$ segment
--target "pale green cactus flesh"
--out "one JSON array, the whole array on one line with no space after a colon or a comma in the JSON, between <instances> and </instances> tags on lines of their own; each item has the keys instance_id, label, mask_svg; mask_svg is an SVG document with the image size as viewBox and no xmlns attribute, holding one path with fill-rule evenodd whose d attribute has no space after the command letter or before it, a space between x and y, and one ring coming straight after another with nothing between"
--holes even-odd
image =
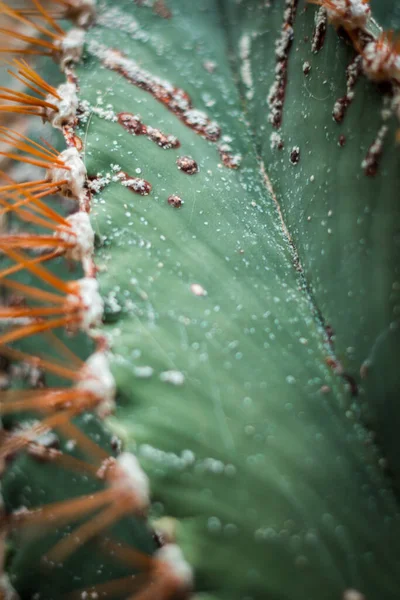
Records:
<instances>
[{"instance_id":1,"label":"pale green cactus flesh","mask_svg":"<svg viewBox=\"0 0 400 600\"><path fill-rule=\"evenodd\" d=\"M376 176L366 176L361 164L380 127L385 93L360 76L354 100L340 126L332 118L333 104L346 90L345 70L354 53L330 26L323 46L317 54L311 51L316 7L299 0L294 23L294 40L288 56L288 75L281 130L270 124L267 97L275 76L275 45L284 21L284 2L187 2L167 1L172 17L166 20L150 8L132 2L103 4L97 24L87 31L84 60L76 67L82 108L77 135L82 139L88 176L94 178L91 217L99 242L96 254L98 278L106 305L103 330L110 340L112 369L118 385L118 409L106 424L137 454L152 483L152 517L175 518L176 539L194 570L199 599L342 600L349 589L358 590L368 600L397 600L400 588L400 514L392 482L384 468L386 459L397 477L397 390L399 262L398 151L395 146L396 121L392 117ZM47 579L40 570L35 543L21 536L14 538L9 570L22 598L59 599L64 592L125 574L120 564L104 564L96 546L83 546L67 565ZM4 482L6 503L13 508L86 493L92 484L21 455L9 469ZM222 128L220 141L213 143L186 125L167 105L101 62L119 50L151 84L158 78L189 93L194 108L203 111ZM139 114L142 123L178 138L181 147L163 149L145 135L132 135L116 120L119 113ZM157 546L148 527L133 520L120 522L112 533L143 552L152 553ZM111 438L95 420L90 433L84 416L79 425L107 448ZM217 147L228 143L232 155L242 155L239 169L226 167ZM190 155L199 167L192 175L178 169L178 158ZM132 189L132 178L144 179L153 186L149 195L136 194ZM184 201L178 208L167 201L172 194ZM283 149L271 148L281 135ZM325 327L334 328L333 344ZM48 548L56 538L45 539Z\"/></svg>"}]
</instances>

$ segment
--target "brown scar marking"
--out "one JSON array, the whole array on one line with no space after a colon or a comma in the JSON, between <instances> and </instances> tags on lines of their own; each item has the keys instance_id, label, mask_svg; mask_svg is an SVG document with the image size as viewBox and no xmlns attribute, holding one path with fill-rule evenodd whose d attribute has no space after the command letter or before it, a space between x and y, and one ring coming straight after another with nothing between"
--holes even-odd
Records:
<instances>
[{"instance_id":1,"label":"brown scar marking","mask_svg":"<svg viewBox=\"0 0 400 600\"><path fill-rule=\"evenodd\" d=\"M275 57L276 61L275 74L275 78L268 95L268 103L270 110L268 120L275 128L279 128L282 124L284 103L286 92L289 55L292 46L294 33L293 26L297 10L298 0L286 0L284 7L284 19L281 29L281 33L275 44Z\"/></svg>"},{"instance_id":2,"label":"brown scar marking","mask_svg":"<svg viewBox=\"0 0 400 600\"><path fill-rule=\"evenodd\" d=\"M75 134L74 127L69 125L63 127L63 132L64 138L68 147L74 147L80 152L81 152L83 147L83 143L80 137Z\"/></svg>"},{"instance_id":3,"label":"brown scar marking","mask_svg":"<svg viewBox=\"0 0 400 600\"><path fill-rule=\"evenodd\" d=\"M316 14L315 21L315 26L312 40L312 44L311 48L313 53L318 53L322 48L324 44L326 36L327 28L327 13L325 7L320 7Z\"/></svg>"},{"instance_id":4,"label":"brown scar marking","mask_svg":"<svg viewBox=\"0 0 400 600\"><path fill-rule=\"evenodd\" d=\"M379 166L383 151L385 137L389 131L388 125L383 124L379 129L375 139L369 148L365 158L362 163L362 168L364 169L364 173L368 176L374 177L377 174Z\"/></svg>"},{"instance_id":5,"label":"brown scar marking","mask_svg":"<svg viewBox=\"0 0 400 600\"><path fill-rule=\"evenodd\" d=\"M237 154L233 154L228 145L221 144L223 145L218 146L218 149L223 165L228 168L233 169L237 169L240 165L241 159L241 155Z\"/></svg>"},{"instance_id":6,"label":"brown scar marking","mask_svg":"<svg viewBox=\"0 0 400 600\"><path fill-rule=\"evenodd\" d=\"M118 171L117 176L124 187L126 187L131 191L138 194L143 196L147 196L151 192L152 186L149 182L141 178L136 177L132 177L123 171Z\"/></svg>"},{"instance_id":7,"label":"brown scar marking","mask_svg":"<svg viewBox=\"0 0 400 600\"><path fill-rule=\"evenodd\" d=\"M154 4L153 5L153 12L159 16L165 19L169 19L172 17L172 13L165 3L165 0L155 0ZM144 0L135 0L135 3L139 6L143 6L144 4Z\"/></svg>"},{"instance_id":8,"label":"brown scar marking","mask_svg":"<svg viewBox=\"0 0 400 600\"><path fill-rule=\"evenodd\" d=\"M346 93L344 96L337 99L334 105L332 116L337 123L341 123L346 115L347 110L354 98L354 89L362 71L362 57L358 54L350 63L346 69Z\"/></svg>"},{"instance_id":9,"label":"brown scar marking","mask_svg":"<svg viewBox=\"0 0 400 600\"><path fill-rule=\"evenodd\" d=\"M298 164L300 160L300 149L297 147L293 147L290 154L290 162L295 165L296 164Z\"/></svg>"},{"instance_id":10,"label":"brown scar marking","mask_svg":"<svg viewBox=\"0 0 400 600\"><path fill-rule=\"evenodd\" d=\"M154 3L153 8L154 12L161 17L165 19L169 19L172 17L172 13L165 3L165 0L156 0Z\"/></svg>"},{"instance_id":11,"label":"brown scar marking","mask_svg":"<svg viewBox=\"0 0 400 600\"><path fill-rule=\"evenodd\" d=\"M174 87L167 82L151 74L143 69L133 60L128 58L121 52L115 49L100 49L93 52L102 62L105 67L120 74L129 82L143 90L148 92L157 100L163 104L183 122L188 127L192 129L197 133L208 140L214 142L218 140L221 134L221 130L217 123L211 121L207 115L202 111L194 109L190 96L183 89Z\"/></svg>"},{"instance_id":12,"label":"brown scar marking","mask_svg":"<svg viewBox=\"0 0 400 600\"><path fill-rule=\"evenodd\" d=\"M178 167L178 169L189 175L192 175L198 172L198 166L196 162L192 157L188 156L177 157L176 163Z\"/></svg>"},{"instance_id":13,"label":"brown scar marking","mask_svg":"<svg viewBox=\"0 0 400 600\"><path fill-rule=\"evenodd\" d=\"M183 204L183 200L177 195L170 195L167 200L168 204L172 206L174 208L181 208Z\"/></svg>"},{"instance_id":14,"label":"brown scar marking","mask_svg":"<svg viewBox=\"0 0 400 600\"><path fill-rule=\"evenodd\" d=\"M144 124L141 121L136 115L128 112L122 112L117 114L118 122L126 131L133 135L144 135L149 139L154 142L160 147L164 149L179 148L180 144L179 140L174 136L165 134L158 129Z\"/></svg>"},{"instance_id":15,"label":"brown scar marking","mask_svg":"<svg viewBox=\"0 0 400 600\"><path fill-rule=\"evenodd\" d=\"M325 361L335 374L340 376L347 384L349 386L350 392L353 397L357 397L359 392L357 383L354 377L345 371L340 361L336 358L331 357L327 357ZM335 334L332 326L328 324L325 326L326 338L327 343L334 354L335 349L334 346L334 340Z\"/></svg>"}]
</instances>

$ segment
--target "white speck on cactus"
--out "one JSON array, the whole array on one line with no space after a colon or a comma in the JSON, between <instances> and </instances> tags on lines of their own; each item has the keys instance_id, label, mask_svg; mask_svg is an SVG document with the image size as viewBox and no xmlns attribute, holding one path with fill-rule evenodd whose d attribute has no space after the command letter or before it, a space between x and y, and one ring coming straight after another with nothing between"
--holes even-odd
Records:
<instances>
[{"instance_id":1,"label":"white speck on cactus","mask_svg":"<svg viewBox=\"0 0 400 600\"><path fill-rule=\"evenodd\" d=\"M109 362L106 353L99 351L91 355L86 361L81 371L80 375L81 379L76 387L80 390L88 392L94 396L97 400L96 412L102 419L112 413L115 407L115 400L116 386L114 378L111 373L109 366Z\"/></svg>"},{"instance_id":2,"label":"white speck on cactus","mask_svg":"<svg viewBox=\"0 0 400 600\"><path fill-rule=\"evenodd\" d=\"M66 181L61 190L61 193L68 197L72 197L78 200L81 198L84 193L84 186L86 178L86 169L84 164L80 157L77 148L69 148L60 153L59 157L69 169L65 169L61 167L53 167L48 170L46 176L48 181L53 182L64 180Z\"/></svg>"},{"instance_id":3,"label":"white speck on cactus","mask_svg":"<svg viewBox=\"0 0 400 600\"><path fill-rule=\"evenodd\" d=\"M154 369L150 366L135 366L134 369L134 375L139 378L148 378L152 376L154 371Z\"/></svg>"},{"instance_id":4,"label":"white speck on cactus","mask_svg":"<svg viewBox=\"0 0 400 600\"><path fill-rule=\"evenodd\" d=\"M205 296L207 295L207 291L199 284L197 283L195 283L190 286L190 288L192 293L197 296Z\"/></svg>"},{"instance_id":5,"label":"white speck on cactus","mask_svg":"<svg viewBox=\"0 0 400 600\"><path fill-rule=\"evenodd\" d=\"M183 384L185 380L184 374L179 371L175 370L168 370L163 372L159 376L161 381L169 383L173 385L179 386Z\"/></svg>"}]
</instances>

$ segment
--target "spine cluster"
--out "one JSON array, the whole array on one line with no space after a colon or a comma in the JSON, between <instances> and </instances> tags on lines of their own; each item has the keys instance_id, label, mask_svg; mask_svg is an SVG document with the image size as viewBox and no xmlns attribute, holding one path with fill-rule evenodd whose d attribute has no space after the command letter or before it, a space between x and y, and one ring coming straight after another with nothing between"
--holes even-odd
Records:
<instances>
[{"instance_id":1,"label":"spine cluster","mask_svg":"<svg viewBox=\"0 0 400 600\"><path fill-rule=\"evenodd\" d=\"M62 564L75 550L101 534L122 517L133 515L147 520L150 498L149 482L135 456L127 451L111 457L74 425L71 419L88 410L103 419L115 409L116 384L110 369L107 344L100 331L104 306L98 287L94 262L94 234L90 221L90 193L85 166L81 156L82 146L74 134L78 104L78 83L72 67L81 59L86 27L94 21L95 0L53 0L60 17L72 19L75 26L67 32L60 27L54 14L45 10L38 0L32 0L32 11L16 10L0 1L0 11L17 24L17 29L2 29L3 34L14 44L0 49L14 56L9 74L28 91L0 88L0 113L19 113L40 118L63 132L68 147L60 153L47 142L38 144L12 128L0 127L0 156L9 161L24 163L42 171L37 180L19 183L1 171L0 208L3 231L0 237L0 251L10 265L0 271L0 284L7 294L7 305L0 307L0 357L43 372L60 375L72 383L68 387L0 391L0 415L15 414L31 411L42 415L42 419L28 426L4 434L0 448L1 464L21 449L68 470L85 473L103 483L102 490L90 495L32 509L21 507L6 517L7 529L31 528L46 524L50 513L52 526L56 527L79 517L88 519L55 545L45 558L51 563ZM192 573L179 548L173 542L164 544L150 557L136 552L133 569L143 568L145 576L137 597L155 597L166 600L179 593L182 598L188 597L192 586ZM28 60L32 54L42 54L56 61L66 76L66 82L54 88L35 72ZM72 336L80 330L92 338L97 348L84 363L72 353L55 334L62 327ZM65 358L64 362L22 352L16 346L21 339L47 335L50 347ZM82 461L47 445L48 436L53 430L76 441L91 461ZM80 279L65 281L53 273L45 264L61 255L69 263L81 263L85 275ZM6 232L4 223L11 216L46 233ZM50 197L55 195L73 207L68 217L61 216L51 205ZM132 549L107 537L107 544L114 544L113 553L132 554ZM20 272L27 272L38 284L24 284L17 279ZM2 582L4 593L10 598L10 583L4 575ZM32 33L19 33L21 24ZM95 510L101 510L95 517L91 513Z\"/></svg>"}]
</instances>

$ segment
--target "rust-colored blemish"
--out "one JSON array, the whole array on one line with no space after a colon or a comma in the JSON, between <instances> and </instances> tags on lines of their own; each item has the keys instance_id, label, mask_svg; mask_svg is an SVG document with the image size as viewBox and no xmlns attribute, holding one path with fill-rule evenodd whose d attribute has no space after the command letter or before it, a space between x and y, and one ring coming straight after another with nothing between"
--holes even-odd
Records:
<instances>
[{"instance_id":1,"label":"rust-colored blemish","mask_svg":"<svg viewBox=\"0 0 400 600\"><path fill-rule=\"evenodd\" d=\"M173 207L174 208L181 208L183 204L183 202L182 198L175 194L169 196L167 201L169 205Z\"/></svg>"},{"instance_id":2,"label":"rust-colored blemish","mask_svg":"<svg viewBox=\"0 0 400 600\"><path fill-rule=\"evenodd\" d=\"M91 203L92 197L90 188L86 185L82 196L80 200L80 210L83 212L90 213L91 207Z\"/></svg>"},{"instance_id":3,"label":"rust-colored blemish","mask_svg":"<svg viewBox=\"0 0 400 600\"><path fill-rule=\"evenodd\" d=\"M176 163L178 167L178 169L189 175L192 175L198 172L198 166L196 162L192 157L188 156L177 157Z\"/></svg>"},{"instance_id":4,"label":"rust-colored blemish","mask_svg":"<svg viewBox=\"0 0 400 600\"><path fill-rule=\"evenodd\" d=\"M122 185L127 188L131 191L142 196L147 196L151 192L152 186L149 182L141 178L136 177L132 177L124 171L118 171L117 176Z\"/></svg>"},{"instance_id":5,"label":"rust-colored blemish","mask_svg":"<svg viewBox=\"0 0 400 600\"><path fill-rule=\"evenodd\" d=\"M315 22L315 26L312 39L312 43L311 48L313 53L318 53L322 48L324 44L326 36L327 28L327 13L325 7L320 7L316 15Z\"/></svg>"},{"instance_id":6,"label":"rust-colored blemish","mask_svg":"<svg viewBox=\"0 0 400 600\"><path fill-rule=\"evenodd\" d=\"M328 324L328 325L325 326L325 330L327 338L328 343L333 347L333 342L335 334L332 326Z\"/></svg>"},{"instance_id":7,"label":"rust-colored blemish","mask_svg":"<svg viewBox=\"0 0 400 600\"><path fill-rule=\"evenodd\" d=\"M297 147L293 147L290 153L290 162L295 165L296 164L298 164L300 160L300 151L299 147L295 146Z\"/></svg>"},{"instance_id":8,"label":"rust-colored blemish","mask_svg":"<svg viewBox=\"0 0 400 600\"><path fill-rule=\"evenodd\" d=\"M290 50L292 46L294 33L293 26L297 10L298 0L286 0L284 8L284 18L281 29L281 33L275 44L275 56L276 62L274 82L271 87L268 96L268 103L270 110L268 118L269 122L277 129L281 126L283 118L283 110L286 91L288 63Z\"/></svg>"},{"instance_id":9,"label":"rust-colored blemish","mask_svg":"<svg viewBox=\"0 0 400 600\"><path fill-rule=\"evenodd\" d=\"M70 68L66 68L65 71L66 79L68 83L71 83L77 86L78 90L79 88L79 81L77 76L75 72Z\"/></svg>"},{"instance_id":10,"label":"rust-colored blemish","mask_svg":"<svg viewBox=\"0 0 400 600\"><path fill-rule=\"evenodd\" d=\"M166 4L165 0L155 0L153 4L153 9L154 13L161 17L165 19L169 19L172 17L172 13ZM144 0L135 0L135 3L140 6L144 6Z\"/></svg>"},{"instance_id":11,"label":"rust-colored blemish","mask_svg":"<svg viewBox=\"0 0 400 600\"><path fill-rule=\"evenodd\" d=\"M345 372L345 373L342 374L343 379L346 381L348 386L350 390L350 392L353 397L357 397L359 392L358 389L358 385L353 376L352 376Z\"/></svg>"},{"instance_id":12,"label":"rust-colored blemish","mask_svg":"<svg viewBox=\"0 0 400 600\"><path fill-rule=\"evenodd\" d=\"M233 169L237 169L240 165L241 159L241 155L237 154L233 154L231 150L229 145L223 144L219 146L218 145L218 149L223 165L228 168Z\"/></svg>"},{"instance_id":13,"label":"rust-colored blemish","mask_svg":"<svg viewBox=\"0 0 400 600\"><path fill-rule=\"evenodd\" d=\"M154 3L153 8L154 12L161 17L165 19L169 19L172 17L172 13L166 4L165 0L156 0Z\"/></svg>"},{"instance_id":14,"label":"rust-colored blemish","mask_svg":"<svg viewBox=\"0 0 400 600\"><path fill-rule=\"evenodd\" d=\"M358 385L354 377L345 371L341 362L335 357L330 356L325 359L326 364L330 367L335 374L341 377L345 381L349 388L351 395L354 397L358 396ZM335 335L332 326L328 324L325 326L326 338L326 342L334 353L334 337Z\"/></svg>"},{"instance_id":15,"label":"rust-colored blemish","mask_svg":"<svg viewBox=\"0 0 400 600\"><path fill-rule=\"evenodd\" d=\"M342 97L338 98L335 103L332 114L334 119L337 123L341 123L346 115L347 110L354 98L354 89L359 77L360 77L362 70L362 65L361 56L357 55L349 64L346 70L346 94Z\"/></svg>"},{"instance_id":16,"label":"rust-colored blemish","mask_svg":"<svg viewBox=\"0 0 400 600\"><path fill-rule=\"evenodd\" d=\"M176 148L180 147L180 142L175 136L171 135L165 134L158 129L147 126L147 137L152 141L156 143L160 148L167 149Z\"/></svg>"},{"instance_id":17,"label":"rust-colored blemish","mask_svg":"<svg viewBox=\"0 0 400 600\"><path fill-rule=\"evenodd\" d=\"M141 122L139 118L131 113L127 112L121 112L117 114L118 122L121 125L132 135L145 135L147 132L146 126Z\"/></svg>"},{"instance_id":18,"label":"rust-colored blemish","mask_svg":"<svg viewBox=\"0 0 400 600\"><path fill-rule=\"evenodd\" d=\"M375 139L369 148L365 158L362 163L362 166L366 175L369 176L376 176L379 166L383 151L384 144L384 140L389 130L388 125L382 125L379 130Z\"/></svg>"},{"instance_id":19,"label":"rust-colored blemish","mask_svg":"<svg viewBox=\"0 0 400 600\"><path fill-rule=\"evenodd\" d=\"M92 53L100 59L105 67L119 73L129 82L143 90L148 92L157 100L163 104L183 122L187 126L203 137L214 142L218 140L221 134L220 128L216 122L210 120L206 113L200 110L194 109L190 96L181 88L174 87L168 82L159 78L146 71L133 60L127 57L119 50L106 48L98 44L93 43L90 47Z\"/></svg>"},{"instance_id":20,"label":"rust-colored blemish","mask_svg":"<svg viewBox=\"0 0 400 600\"><path fill-rule=\"evenodd\" d=\"M138 116L128 112L122 112L117 115L119 124L132 135L144 135L163 149L180 148L180 143L176 136L165 134L156 128L143 124Z\"/></svg>"},{"instance_id":21,"label":"rust-colored blemish","mask_svg":"<svg viewBox=\"0 0 400 600\"><path fill-rule=\"evenodd\" d=\"M82 151L83 145L83 143L80 137L76 135L74 130L74 126L67 125L69 126L63 126L63 133L67 146L71 147L75 147L79 152Z\"/></svg>"}]
</instances>

